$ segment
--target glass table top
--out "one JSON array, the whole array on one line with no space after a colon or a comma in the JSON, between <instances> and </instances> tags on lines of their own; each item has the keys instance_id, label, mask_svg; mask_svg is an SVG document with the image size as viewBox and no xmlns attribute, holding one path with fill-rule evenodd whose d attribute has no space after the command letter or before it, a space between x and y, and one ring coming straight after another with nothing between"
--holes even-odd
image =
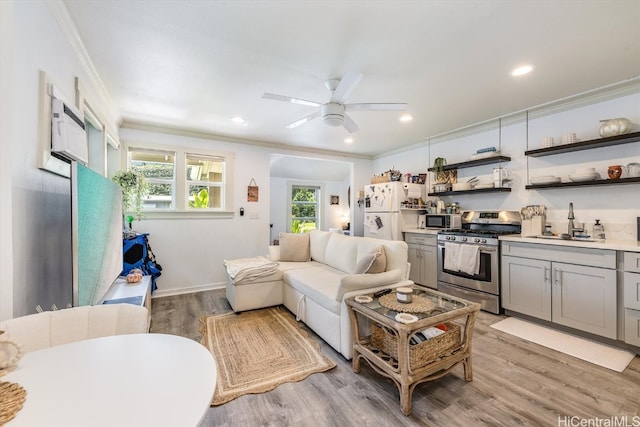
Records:
<instances>
[{"instance_id":1,"label":"glass table top","mask_svg":"<svg viewBox=\"0 0 640 427\"><path fill-rule=\"evenodd\" d=\"M420 320L444 313L467 307L474 303L424 287L413 285L413 301L423 298L430 302L432 306L425 311L419 312L412 310L407 312L416 317ZM396 315L404 310L398 311L384 306L380 304L380 298L376 298L373 294L366 294L373 299L371 302L359 302L357 296L354 300L359 304L395 321ZM390 294L395 300L396 292L394 289ZM408 303L407 306L411 306L412 303Z\"/></svg>"}]
</instances>

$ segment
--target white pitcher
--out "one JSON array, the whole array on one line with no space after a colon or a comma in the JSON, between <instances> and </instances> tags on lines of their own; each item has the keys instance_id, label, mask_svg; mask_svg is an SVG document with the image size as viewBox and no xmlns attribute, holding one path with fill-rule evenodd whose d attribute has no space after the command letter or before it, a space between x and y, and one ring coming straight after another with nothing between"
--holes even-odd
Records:
<instances>
[{"instance_id":1,"label":"white pitcher","mask_svg":"<svg viewBox=\"0 0 640 427\"><path fill-rule=\"evenodd\" d=\"M640 163L633 162L635 163L630 163L624 168L627 177L640 177Z\"/></svg>"},{"instance_id":2,"label":"white pitcher","mask_svg":"<svg viewBox=\"0 0 640 427\"><path fill-rule=\"evenodd\" d=\"M9 369L16 365L19 360L23 354L23 349L21 344L17 341L10 338L5 332L0 330L0 374L2 370Z\"/></svg>"}]
</instances>

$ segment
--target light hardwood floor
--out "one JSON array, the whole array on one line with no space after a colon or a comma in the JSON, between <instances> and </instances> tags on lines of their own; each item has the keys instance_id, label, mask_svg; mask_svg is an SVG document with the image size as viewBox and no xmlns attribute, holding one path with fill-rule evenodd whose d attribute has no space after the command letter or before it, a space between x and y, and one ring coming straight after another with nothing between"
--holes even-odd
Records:
<instances>
[{"instance_id":1,"label":"light hardwood floor","mask_svg":"<svg viewBox=\"0 0 640 427\"><path fill-rule=\"evenodd\" d=\"M488 326L504 317L481 312L476 323L473 340L473 381L468 383L463 380L462 366L457 366L452 373L436 381L418 385L413 395L413 414L407 418L400 412L398 391L391 381L378 375L363 361L361 374L352 373L351 364L307 328L310 337L320 342L322 352L337 363L337 367L329 372L315 374L300 382L283 384L269 393L243 396L221 406L209 408L201 426L473 426L554 426L569 427L585 425L607 425L640 426L640 357L636 357L622 374L609 370L498 331ZM176 334L200 341L200 316L231 311L223 289L211 291L152 299L152 332Z\"/></svg>"}]
</instances>

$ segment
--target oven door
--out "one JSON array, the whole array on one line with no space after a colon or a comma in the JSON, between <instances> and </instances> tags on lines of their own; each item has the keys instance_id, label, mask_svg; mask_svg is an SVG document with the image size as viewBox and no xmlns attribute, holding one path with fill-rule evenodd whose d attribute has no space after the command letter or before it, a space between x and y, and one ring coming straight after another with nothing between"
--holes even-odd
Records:
<instances>
[{"instance_id":1,"label":"oven door","mask_svg":"<svg viewBox=\"0 0 640 427\"><path fill-rule=\"evenodd\" d=\"M438 270L438 281L441 281L468 288L497 295L499 294L499 270L498 247L481 245L479 250L480 264L479 273L475 275L470 275L464 272L448 270L444 269L446 253L444 244L439 243L437 248Z\"/></svg>"}]
</instances>

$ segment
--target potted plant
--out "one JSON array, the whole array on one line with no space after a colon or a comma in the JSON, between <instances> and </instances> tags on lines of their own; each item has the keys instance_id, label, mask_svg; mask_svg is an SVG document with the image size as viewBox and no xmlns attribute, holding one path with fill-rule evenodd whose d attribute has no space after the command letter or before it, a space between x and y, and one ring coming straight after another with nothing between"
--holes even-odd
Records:
<instances>
[{"instance_id":1,"label":"potted plant","mask_svg":"<svg viewBox=\"0 0 640 427\"><path fill-rule=\"evenodd\" d=\"M435 191L438 192L447 191L453 183L457 181L457 169L444 170L447 163L446 158L438 157L434 159L433 167L431 169L434 173L436 186Z\"/></svg>"},{"instance_id":2,"label":"potted plant","mask_svg":"<svg viewBox=\"0 0 640 427\"><path fill-rule=\"evenodd\" d=\"M122 188L123 198L123 210L135 213L136 218L139 220L143 217L143 213L142 209L144 197L148 194L148 184L144 176L139 172L128 170L121 170L114 175L112 179L115 182Z\"/></svg>"}]
</instances>

